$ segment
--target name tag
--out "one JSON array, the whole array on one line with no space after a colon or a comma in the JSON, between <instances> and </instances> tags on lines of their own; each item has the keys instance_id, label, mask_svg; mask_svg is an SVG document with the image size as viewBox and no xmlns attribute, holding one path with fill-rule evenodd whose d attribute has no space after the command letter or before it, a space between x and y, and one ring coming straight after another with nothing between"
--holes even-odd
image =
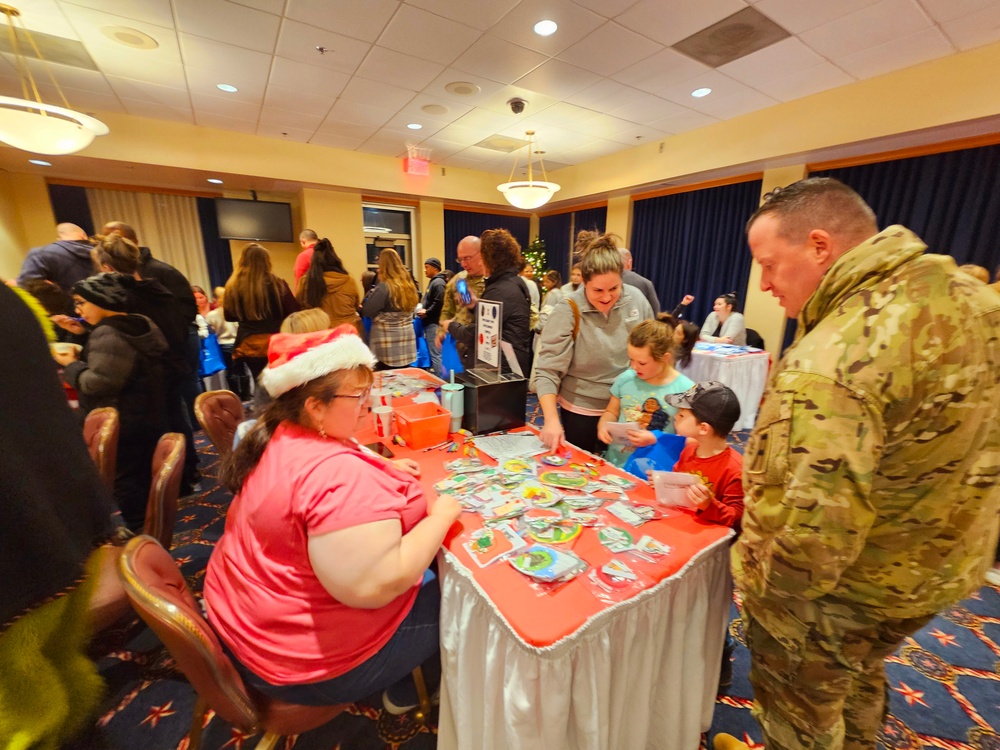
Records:
<instances>
[{"instance_id":1,"label":"name tag","mask_svg":"<svg viewBox=\"0 0 1000 750\"><path fill-rule=\"evenodd\" d=\"M625 315L625 321L630 322L635 321L639 319L640 313L637 308L633 308Z\"/></svg>"}]
</instances>

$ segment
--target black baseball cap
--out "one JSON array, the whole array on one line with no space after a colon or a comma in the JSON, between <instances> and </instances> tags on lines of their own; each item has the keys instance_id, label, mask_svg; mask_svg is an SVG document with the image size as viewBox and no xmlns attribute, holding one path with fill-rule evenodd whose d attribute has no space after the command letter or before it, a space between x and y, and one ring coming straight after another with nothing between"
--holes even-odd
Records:
<instances>
[{"instance_id":1,"label":"black baseball cap","mask_svg":"<svg viewBox=\"0 0 1000 750\"><path fill-rule=\"evenodd\" d=\"M430 265L434 267L439 271L443 268L440 260L434 257L431 257L425 260L424 265Z\"/></svg>"},{"instance_id":2,"label":"black baseball cap","mask_svg":"<svg viewBox=\"0 0 1000 750\"><path fill-rule=\"evenodd\" d=\"M729 434L740 417L741 409L737 396L728 386L716 381L705 381L698 383L684 393L667 395L665 399L667 403L678 408L690 409L697 419L710 425L719 436L725 436Z\"/></svg>"}]
</instances>

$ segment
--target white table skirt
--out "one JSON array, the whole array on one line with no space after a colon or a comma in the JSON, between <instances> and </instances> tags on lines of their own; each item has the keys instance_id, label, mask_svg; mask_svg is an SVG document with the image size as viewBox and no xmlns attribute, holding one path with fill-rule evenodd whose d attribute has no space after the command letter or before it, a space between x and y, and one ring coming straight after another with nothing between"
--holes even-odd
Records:
<instances>
[{"instance_id":1,"label":"white table skirt","mask_svg":"<svg viewBox=\"0 0 1000 750\"><path fill-rule=\"evenodd\" d=\"M442 585L441 634L443 673L438 735L438 748L469 750L633 749L694 750L711 723L731 598L728 537L701 551L682 570L632 599L609 608L587 621L577 632L544 649L530 646L516 635L466 569L448 551L438 554Z\"/></svg>"},{"instance_id":2,"label":"white table skirt","mask_svg":"<svg viewBox=\"0 0 1000 750\"><path fill-rule=\"evenodd\" d=\"M727 358L694 349L692 358L687 367L679 368L681 372L695 382L714 380L721 382L730 387L736 394L741 406L741 417L733 428L737 430L748 430L753 428L755 422L760 401L766 385L769 357L767 352Z\"/></svg>"}]
</instances>

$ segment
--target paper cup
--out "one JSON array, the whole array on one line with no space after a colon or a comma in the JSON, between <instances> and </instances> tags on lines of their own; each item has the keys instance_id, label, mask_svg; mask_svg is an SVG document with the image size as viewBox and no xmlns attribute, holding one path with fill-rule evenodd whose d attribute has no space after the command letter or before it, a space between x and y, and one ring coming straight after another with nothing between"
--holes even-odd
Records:
<instances>
[{"instance_id":1,"label":"paper cup","mask_svg":"<svg viewBox=\"0 0 1000 750\"><path fill-rule=\"evenodd\" d=\"M376 430L378 437L383 438L391 437L393 430L394 414L392 408L388 406L379 406L372 409Z\"/></svg>"},{"instance_id":2,"label":"paper cup","mask_svg":"<svg viewBox=\"0 0 1000 750\"><path fill-rule=\"evenodd\" d=\"M378 407L389 407L392 403L392 393L390 389L372 389L370 396L370 403L373 410Z\"/></svg>"}]
</instances>

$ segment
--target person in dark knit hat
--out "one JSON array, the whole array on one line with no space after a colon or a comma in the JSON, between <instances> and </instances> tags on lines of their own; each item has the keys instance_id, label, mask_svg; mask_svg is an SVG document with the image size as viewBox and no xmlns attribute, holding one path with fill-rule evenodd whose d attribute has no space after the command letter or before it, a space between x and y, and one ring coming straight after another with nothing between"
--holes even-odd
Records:
<instances>
[{"instance_id":1,"label":"person in dark knit hat","mask_svg":"<svg viewBox=\"0 0 1000 750\"><path fill-rule=\"evenodd\" d=\"M438 258L431 257L424 261L425 277L429 280L418 315L422 320L425 340L427 344L431 361L431 369L434 376L442 377L442 369L441 350L436 346L436 341L440 317L442 311L447 280L446 276L442 271L442 264Z\"/></svg>"},{"instance_id":2,"label":"person in dark knit hat","mask_svg":"<svg viewBox=\"0 0 1000 750\"><path fill-rule=\"evenodd\" d=\"M116 273L101 273L78 282L70 289L78 314L94 328L78 360L67 363L62 376L68 384L77 390L83 415L98 407L114 407L119 411L120 430L114 495L127 526L134 531L142 529L151 479L151 462L157 441L165 430L162 358L168 347L161 330L146 316L125 313L130 303L125 279Z\"/></svg>"}]
</instances>

